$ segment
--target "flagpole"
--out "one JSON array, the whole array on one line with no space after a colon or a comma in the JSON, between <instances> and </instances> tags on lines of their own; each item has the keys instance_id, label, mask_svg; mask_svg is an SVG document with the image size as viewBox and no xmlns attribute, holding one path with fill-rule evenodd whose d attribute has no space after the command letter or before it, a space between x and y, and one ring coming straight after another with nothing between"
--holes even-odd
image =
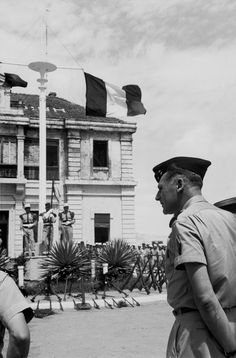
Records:
<instances>
[{"instance_id":1,"label":"flagpole","mask_svg":"<svg viewBox=\"0 0 236 358\"><path fill-rule=\"evenodd\" d=\"M46 73L51 72L56 70L58 68L54 64L47 62L43 62L37 61L39 62L32 62L27 66L32 70L39 72L40 76L37 80L40 84L38 88L40 89L39 108L39 152L40 156L39 161L39 213L42 213L44 211L44 207L46 200L46 84L48 81L45 77Z\"/></svg>"}]
</instances>

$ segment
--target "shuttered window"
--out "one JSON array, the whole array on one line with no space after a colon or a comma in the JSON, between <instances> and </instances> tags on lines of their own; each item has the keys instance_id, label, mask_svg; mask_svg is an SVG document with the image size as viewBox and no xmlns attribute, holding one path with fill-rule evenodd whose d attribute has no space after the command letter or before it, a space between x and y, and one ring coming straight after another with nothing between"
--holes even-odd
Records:
<instances>
[{"instance_id":1,"label":"shuttered window","mask_svg":"<svg viewBox=\"0 0 236 358\"><path fill-rule=\"evenodd\" d=\"M38 166L39 164L39 143L37 140L31 139L33 140L28 139L26 141L25 139L24 150L24 161L25 165Z\"/></svg>"},{"instance_id":2,"label":"shuttered window","mask_svg":"<svg viewBox=\"0 0 236 358\"><path fill-rule=\"evenodd\" d=\"M0 163L3 164L11 164L15 165L17 162L17 147L16 138L14 137L0 137Z\"/></svg>"}]
</instances>

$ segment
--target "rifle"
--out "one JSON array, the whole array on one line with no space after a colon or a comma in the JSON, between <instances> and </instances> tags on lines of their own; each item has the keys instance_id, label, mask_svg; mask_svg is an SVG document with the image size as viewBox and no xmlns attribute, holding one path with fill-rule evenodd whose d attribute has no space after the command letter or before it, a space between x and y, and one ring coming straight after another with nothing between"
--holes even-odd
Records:
<instances>
[{"instance_id":1,"label":"rifle","mask_svg":"<svg viewBox=\"0 0 236 358\"><path fill-rule=\"evenodd\" d=\"M106 308L106 304L110 309L113 309L113 306L104 298L103 298L105 305Z\"/></svg>"},{"instance_id":2,"label":"rifle","mask_svg":"<svg viewBox=\"0 0 236 358\"><path fill-rule=\"evenodd\" d=\"M125 295L125 297L128 297L128 294L119 288L112 282L110 282L110 285L114 287L118 292Z\"/></svg>"},{"instance_id":3,"label":"rifle","mask_svg":"<svg viewBox=\"0 0 236 358\"><path fill-rule=\"evenodd\" d=\"M128 289L130 290L131 292L139 281L140 280L141 280L142 288L143 286L145 290L148 295L150 293L149 289L145 286L143 278L143 273L145 270L147 266L148 262L149 261L146 261L143 267L143 270L141 267L140 262L140 258L138 258L137 263L137 265L139 269L139 274L137 278L133 284L132 284L131 288Z\"/></svg>"},{"instance_id":4,"label":"rifle","mask_svg":"<svg viewBox=\"0 0 236 358\"><path fill-rule=\"evenodd\" d=\"M94 302L94 306L96 309L100 309L100 308L96 301L94 301L96 300L92 298L93 302Z\"/></svg>"},{"instance_id":5,"label":"rifle","mask_svg":"<svg viewBox=\"0 0 236 358\"><path fill-rule=\"evenodd\" d=\"M152 285L154 289L156 292L157 287L155 277L153 271L153 270L156 265L155 261L153 265L151 263L151 258L150 256L149 265L149 275L147 279L148 280L151 275L151 282L148 287L150 289Z\"/></svg>"},{"instance_id":6,"label":"rifle","mask_svg":"<svg viewBox=\"0 0 236 358\"><path fill-rule=\"evenodd\" d=\"M157 287L160 294L162 291L162 286L165 281L166 283L165 274L161 269L159 264L159 260L158 259L156 263L157 269L157 270L156 274L154 278L157 283ZM158 281L157 279L158 276Z\"/></svg>"},{"instance_id":7,"label":"rifle","mask_svg":"<svg viewBox=\"0 0 236 358\"><path fill-rule=\"evenodd\" d=\"M122 286L121 285L121 290L123 290L126 286L130 280L133 275L135 268L139 259L139 257L137 257L137 259L129 275L125 281L124 282Z\"/></svg>"}]
</instances>

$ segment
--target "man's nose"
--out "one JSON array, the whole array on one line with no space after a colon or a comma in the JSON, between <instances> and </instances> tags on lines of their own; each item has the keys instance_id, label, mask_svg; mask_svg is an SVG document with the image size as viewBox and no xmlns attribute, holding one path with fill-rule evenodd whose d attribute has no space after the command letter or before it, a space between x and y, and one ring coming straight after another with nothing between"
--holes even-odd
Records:
<instances>
[{"instance_id":1,"label":"man's nose","mask_svg":"<svg viewBox=\"0 0 236 358\"><path fill-rule=\"evenodd\" d=\"M159 191L158 191L155 197L155 200L158 201L160 200L160 196Z\"/></svg>"}]
</instances>

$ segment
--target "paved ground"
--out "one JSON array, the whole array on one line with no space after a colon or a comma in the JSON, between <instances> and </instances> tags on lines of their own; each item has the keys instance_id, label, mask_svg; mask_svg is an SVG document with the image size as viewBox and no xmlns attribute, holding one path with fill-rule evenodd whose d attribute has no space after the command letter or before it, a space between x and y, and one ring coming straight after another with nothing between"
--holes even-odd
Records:
<instances>
[{"instance_id":1,"label":"paved ground","mask_svg":"<svg viewBox=\"0 0 236 358\"><path fill-rule=\"evenodd\" d=\"M69 308L63 312L56 310L56 314L42 318L34 318L30 324L31 338L31 346L29 358L123 358L165 358L165 349L170 329L173 322L173 317L171 311L165 300L152 302L150 300L140 306L109 309L103 306L100 310L93 308L87 311L79 311Z\"/></svg>"}]
</instances>

